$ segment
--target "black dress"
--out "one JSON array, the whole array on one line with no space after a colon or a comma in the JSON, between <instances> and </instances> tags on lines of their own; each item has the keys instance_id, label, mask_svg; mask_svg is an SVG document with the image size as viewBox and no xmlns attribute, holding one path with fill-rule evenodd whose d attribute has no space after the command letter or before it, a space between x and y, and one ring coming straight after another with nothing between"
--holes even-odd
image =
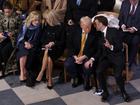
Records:
<instances>
[{"instance_id":1,"label":"black dress","mask_svg":"<svg viewBox=\"0 0 140 105\"><path fill-rule=\"evenodd\" d=\"M31 53L32 51L32 54L37 51L37 49L39 42L39 38L38 40L39 36L39 35L36 36L36 38L32 38L31 40L31 37L34 37L38 30L33 30L27 29L27 31L26 31L24 39L19 43L18 48L17 55L17 59L18 59L23 56L28 56L30 52ZM27 49L23 46L25 46L24 42L27 41L27 43L30 39L32 46L33 44L33 48L29 49ZM39 34L41 33L37 33Z\"/></svg>"},{"instance_id":2,"label":"black dress","mask_svg":"<svg viewBox=\"0 0 140 105\"><path fill-rule=\"evenodd\" d=\"M34 86L35 82L36 75L38 74L39 65L40 61L39 63L40 51L40 46L39 48L40 44L41 28L42 27L39 27L35 29L30 29L28 28L25 32L24 39L21 41L16 42L18 43L17 45L18 49L17 54L17 58L19 61L20 57L25 56L27 56L26 66L27 72L27 76L26 85L32 87L30 86ZM34 46L30 49L26 49L24 46L24 42L26 41L33 45ZM20 34L19 35L21 34L22 37L23 32L24 34L23 30L20 30ZM19 40L21 37L18 38L18 39Z\"/></svg>"},{"instance_id":3,"label":"black dress","mask_svg":"<svg viewBox=\"0 0 140 105\"><path fill-rule=\"evenodd\" d=\"M48 50L48 55L52 58L50 59L55 60L62 55L65 47L65 32L64 27L63 25L51 26L47 26L49 25L45 26L44 26L43 30L43 34L41 39L42 47L43 47L50 42L54 42L55 44L52 48Z\"/></svg>"}]
</instances>

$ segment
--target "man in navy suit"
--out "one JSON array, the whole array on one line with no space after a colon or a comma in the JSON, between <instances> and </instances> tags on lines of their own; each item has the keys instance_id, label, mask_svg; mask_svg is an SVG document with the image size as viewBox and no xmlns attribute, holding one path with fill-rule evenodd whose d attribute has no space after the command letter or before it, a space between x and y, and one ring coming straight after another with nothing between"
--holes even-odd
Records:
<instances>
[{"instance_id":1,"label":"man in navy suit","mask_svg":"<svg viewBox=\"0 0 140 105\"><path fill-rule=\"evenodd\" d=\"M140 39L140 1L138 0L124 0L122 3L122 4L119 16L119 20L120 20L119 24L122 31L122 37L124 42L128 44L129 54L129 69L132 69L131 68L133 63L135 63L135 60L137 52L139 47ZM129 77L130 80L132 78L133 72L130 70Z\"/></svg>"},{"instance_id":2,"label":"man in navy suit","mask_svg":"<svg viewBox=\"0 0 140 105\"><path fill-rule=\"evenodd\" d=\"M83 78L82 79L83 75L83 69L82 67L85 61L89 58L90 58L93 53L94 53L93 50L94 49L96 48L96 39L92 30L91 29L92 24L91 20L87 15L86 17L82 17L80 20L80 27L82 28L79 28L75 29L74 35L72 36L71 40L71 44L69 52L69 55L67 59L64 64L73 81L72 83L72 87L76 87L80 83ZM96 51L95 49L94 51ZM84 39L86 40L83 40Z\"/></svg>"},{"instance_id":3,"label":"man in navy suit","mask_svg":"<svg viewBox=\"0 0 140 105\"><path fill-rule=\"evenodd\" d=\"M108 21L106 17L102 16L97 16L96 18L95 16L94 23L97 31L103 32L102 33L98 35L100 35L100 45L99 43L100 49L100 56L98 62L97 71L96 69L97 75L97 79L98 77L100 87L103 89L103 92L101 100L103 101L107 101L109 94L107 87L106 79L104 74L107 69L110 65L113 67L114 73L115 78L121 92L123 99L127 102L131 100L126 92L124 85L124 81L122 76L122 72L124 65L123 45L121 39L120 41L119 35L118 37L119 31L115 28L111 28L107 27L108 25ZM93 57L94 59L94 56ZM96 62L96 59L95 60Z\"/></svg>"}]
</instances>

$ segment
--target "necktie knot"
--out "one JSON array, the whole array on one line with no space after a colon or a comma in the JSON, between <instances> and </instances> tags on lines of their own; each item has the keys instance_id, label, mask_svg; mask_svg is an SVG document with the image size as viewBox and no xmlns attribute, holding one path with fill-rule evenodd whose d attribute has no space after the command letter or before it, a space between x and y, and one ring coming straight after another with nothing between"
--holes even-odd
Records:
<instances>
[{"instance_id":1,"label":"necktie knot","mask_svg":"<svg viewBox=\"0 0 140 105\"><path fill-rule=\"evenodd\" d=\"M130 15L133 15L135 11L135 5L132 5L131 12L130 10Z\"/></svg>"}]
</instances>

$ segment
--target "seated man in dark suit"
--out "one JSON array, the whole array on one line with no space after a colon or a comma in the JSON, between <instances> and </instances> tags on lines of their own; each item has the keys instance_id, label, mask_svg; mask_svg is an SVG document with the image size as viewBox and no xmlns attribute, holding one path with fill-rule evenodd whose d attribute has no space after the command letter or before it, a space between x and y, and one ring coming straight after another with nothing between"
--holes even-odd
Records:
<instances>
[{"instance_id":1,"label":"seated man in dark suit","mask_svg":"<svg viewBox=\"0 0 140 105\"><path fill-rule=\"evenodd\" d=\"M64 64L73 81L72 86L72 87L76 87L79 83L82 78L83 74L83 68L82 70L83 63L84 63L86 59L91 57L92 51L94 49L91 49L97 46L93 42L97 40L95 39L93 34L91 30L92 23L90 18L87 15L86 17L82 17L80 21L80 24L81 28L75 29L75 32L71 40L71 46L69 52L69 56L65 62L65 64Z\"/></svg>"},{"instance_id":2,"label":"seated man in dark suit","mask_svg":"<svg viewBox=\"0 0 140 105\"><path fill-rule=\"evenodd\" d=\"M96 18L95 16L94 23L97 31L101 31L102 33L100 35L100 55L97 70L97 77L99 81L99 84L103 90L102 98L100 99L104 102L105 101L107 101L109 94L107 87L107 85L104 73L110 65L113 67L114 73L115 78L121 92L123 98L126 102L130 101L130 99L125 89L124 82L122 75L122 71L124 66L124 59L123 50L123 46L122 42L118 36L119 36L119 31L115 28L111 28L107 27L108 25L108 21L106 17L102 16L97 16Z\"/></svg>"},{"instance_id":3,"label":"seated man in dark suit","mask_svg":"<svg viewBox=\"0 0 140 105\"><path fill-rule=\"evenodd\" d=\"M122 4L119 16L119 20L120 20L119 24L122 31L122 37L124 42L128 44L129 56L128 60L129 62L129 71L130 69L129 75L129 79L132 79L133 75L133 73L131 69L132 69L132 64L136 63L135 62L136 55L139 48L140 40L140 14L139 16L140 12L140 1L138 0L124 0L122 3Z\"/></svg>"}]
</instances>

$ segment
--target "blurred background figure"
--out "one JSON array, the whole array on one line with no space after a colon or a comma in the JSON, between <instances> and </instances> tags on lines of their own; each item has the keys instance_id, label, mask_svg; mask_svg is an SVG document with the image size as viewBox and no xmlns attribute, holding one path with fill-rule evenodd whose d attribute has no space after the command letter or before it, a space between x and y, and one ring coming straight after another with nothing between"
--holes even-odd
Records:
<instances>
[{"instance_id":1,"label":"blurred background figure","mask_svg":"<svg viewBox=\"0 0 140 105\"><path fill-rule=\"evenodd\" d=\"M113 10L116 0L98 0L98 11L113 11Z\"/></svg>"}]
</instances>

